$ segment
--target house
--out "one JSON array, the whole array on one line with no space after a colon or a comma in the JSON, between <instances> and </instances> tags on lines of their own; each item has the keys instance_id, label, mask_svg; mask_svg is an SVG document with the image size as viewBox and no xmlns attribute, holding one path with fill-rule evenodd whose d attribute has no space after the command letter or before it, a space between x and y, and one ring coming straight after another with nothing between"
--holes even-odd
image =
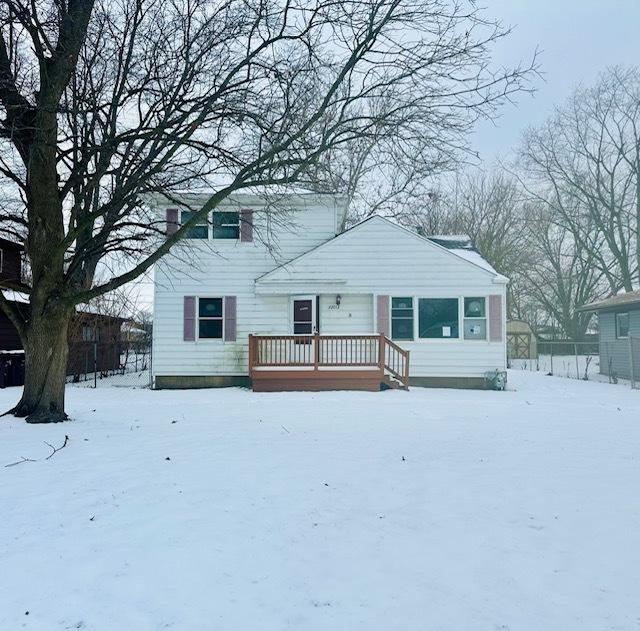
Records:
<instances>
[{"instance_id":1,"label":"house","mask_svg":"<svg viewBox=\"0 0 640 631\"><path fill-rule=\"evenodd\" d=\"M67 374L73 376L93 371L95 367L100 372L118 369L120 365L120 330L123 319L94 313L88 310L78 312L73 319L69 331L69 353ZM24 354L22 342L17 330L4 312L0 309L0 387L22 385L24 381ZM23 248L19 244L0 238L0 289L4 281L9 283L13 286L21 283L22 255ZM1 288L4 297L15 306L26 320L29 316L29 304L28 295L19 291Z\"/></svg>"},{"instance_id":2,"label":"house","mask_svg":"<svg viewBox=\"0 0 640 631\"><path fill-rule=\"evenodd\" d=\"M372 217L339 234L345 211L345 201L337 196L299 193L287 196L277 211L260 196L239 194L226 202L156 265L155 282L152 374L155 388L177 388L252 385L255 390L379 389L409 385L464 387L486 387L488 374L503 373L506 367L505 294L507 281L474 251L466 238L425 237L381 217ZM206 199L195 194L179 199L184 206L153 200L157 212L165 218L169 235L189 216L187 208L199 207Z\"/></svg>"},{"instance_id":3,"label":"house","mask_svg":"<svg viewBox=\"0 0 640 631\"><path fill-rule=\"evenodd\" d=\"M603 300L588 304L578 310L588 312L594 312L598 314L600 373L615 377L640 379L640 290L615 295Z\"/></svg>"}]
</instances>

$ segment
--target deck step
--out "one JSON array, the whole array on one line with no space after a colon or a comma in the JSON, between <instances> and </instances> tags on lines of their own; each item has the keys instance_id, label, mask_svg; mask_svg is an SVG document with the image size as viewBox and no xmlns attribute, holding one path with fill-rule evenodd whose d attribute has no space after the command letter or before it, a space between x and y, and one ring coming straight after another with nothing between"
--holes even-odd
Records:
<instances>
[{"instance_id":1,"label":"deck step","mask_svg":"<svg viewBox=\"0 0 640 631\"><path fill-rule=\"evenodd\" d=\"M391 375L385 374L381 382L381 389L400 389L408 391L408 386L406 386L401 382Z\"/></svg>"}]
</instances>

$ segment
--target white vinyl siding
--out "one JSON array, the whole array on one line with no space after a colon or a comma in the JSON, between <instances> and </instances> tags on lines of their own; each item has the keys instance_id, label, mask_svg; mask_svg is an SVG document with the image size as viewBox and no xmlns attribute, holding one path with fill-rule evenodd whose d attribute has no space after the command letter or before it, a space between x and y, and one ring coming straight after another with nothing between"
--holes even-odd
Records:
<instances>
[{"instance_id":1,"label":"white vinyl siding","mask_svg":"<svg viewBox=\"0 0 640 631\"><path fill-rule=\"evenodd\" d=\"M320 295L319 321L321 334L346 334L371 333L377 330L375 311L378 295L413 297L417 328L417 298L457 298L460 304L460 327L463 321L463 297L501 295L504 307L505 283L495 281L496 275L381 219L371 220L330 241L334 235L336 214L333 204L317 204L292 214L291 221L278 221L278 234L273 253L261 243L259 235L266 227L265 215L253 204L255 241L249 243L227 240L205 242L194 240L181 244L156 266L153 375L174 376L222 375L247 375L248 334L291 334L291 296ZM458 339L419 339L397 342L411 353L411 377L482 377L485 371L506 368L506 342L464 340L462 330ZM199 340L189 343L183 342L183 299L184 295L205 296L237 296L237 342ZM339 309L335 304L336 295L342 296Z\"/></svg>"}]
</instances>

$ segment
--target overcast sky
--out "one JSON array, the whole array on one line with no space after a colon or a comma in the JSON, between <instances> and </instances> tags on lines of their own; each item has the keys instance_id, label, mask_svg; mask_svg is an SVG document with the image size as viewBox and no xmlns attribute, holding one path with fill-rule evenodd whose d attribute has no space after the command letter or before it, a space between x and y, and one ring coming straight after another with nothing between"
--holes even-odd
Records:
<instances>
[{"instance_id":1,"label":"overcast sky","mask_svg":"<svg viewBox=\"0 0 640 631\"><path fill-rule=\"evenodd\" d=\"M499 64L512 65L519 60L528 60L537 46L540 50L539 60L544 79L537 82L538 92L532 97L521 95L516 106L507 105L495 125L488 123L480 123L472 140L473 147L480 152L484 162L489 164L498 156L503 156L516 145L524 128L541 123L552 111L553 105L562 103L578 83L592 84L600 71L611 65L640 65L640 0L479 0L487 9L487 14L515 27L514 32L497 46L493 60Z\"/></svg>"}]
</instances>

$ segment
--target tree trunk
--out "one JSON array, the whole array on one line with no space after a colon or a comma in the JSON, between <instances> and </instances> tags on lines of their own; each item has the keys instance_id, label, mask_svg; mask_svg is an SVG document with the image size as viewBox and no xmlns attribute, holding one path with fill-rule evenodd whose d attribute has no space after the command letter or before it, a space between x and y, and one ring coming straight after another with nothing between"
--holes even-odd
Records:
<instances>
[{"instance_id":1,"label":"tree trunk","mask_svg":"<svg viewBox=\"0 0 640 631\"><path fill-rule=\"evenodd\" d=\"M25 384L21 400L11 412L17 417L26 417L27 423L42 423L59 422L68 418L65 412L65 385L68 351L68 331L72 313L69 309L54 313L46 312L32 315L29 321L24 339L25 361Z\"/></svg>"}]
</instances>

